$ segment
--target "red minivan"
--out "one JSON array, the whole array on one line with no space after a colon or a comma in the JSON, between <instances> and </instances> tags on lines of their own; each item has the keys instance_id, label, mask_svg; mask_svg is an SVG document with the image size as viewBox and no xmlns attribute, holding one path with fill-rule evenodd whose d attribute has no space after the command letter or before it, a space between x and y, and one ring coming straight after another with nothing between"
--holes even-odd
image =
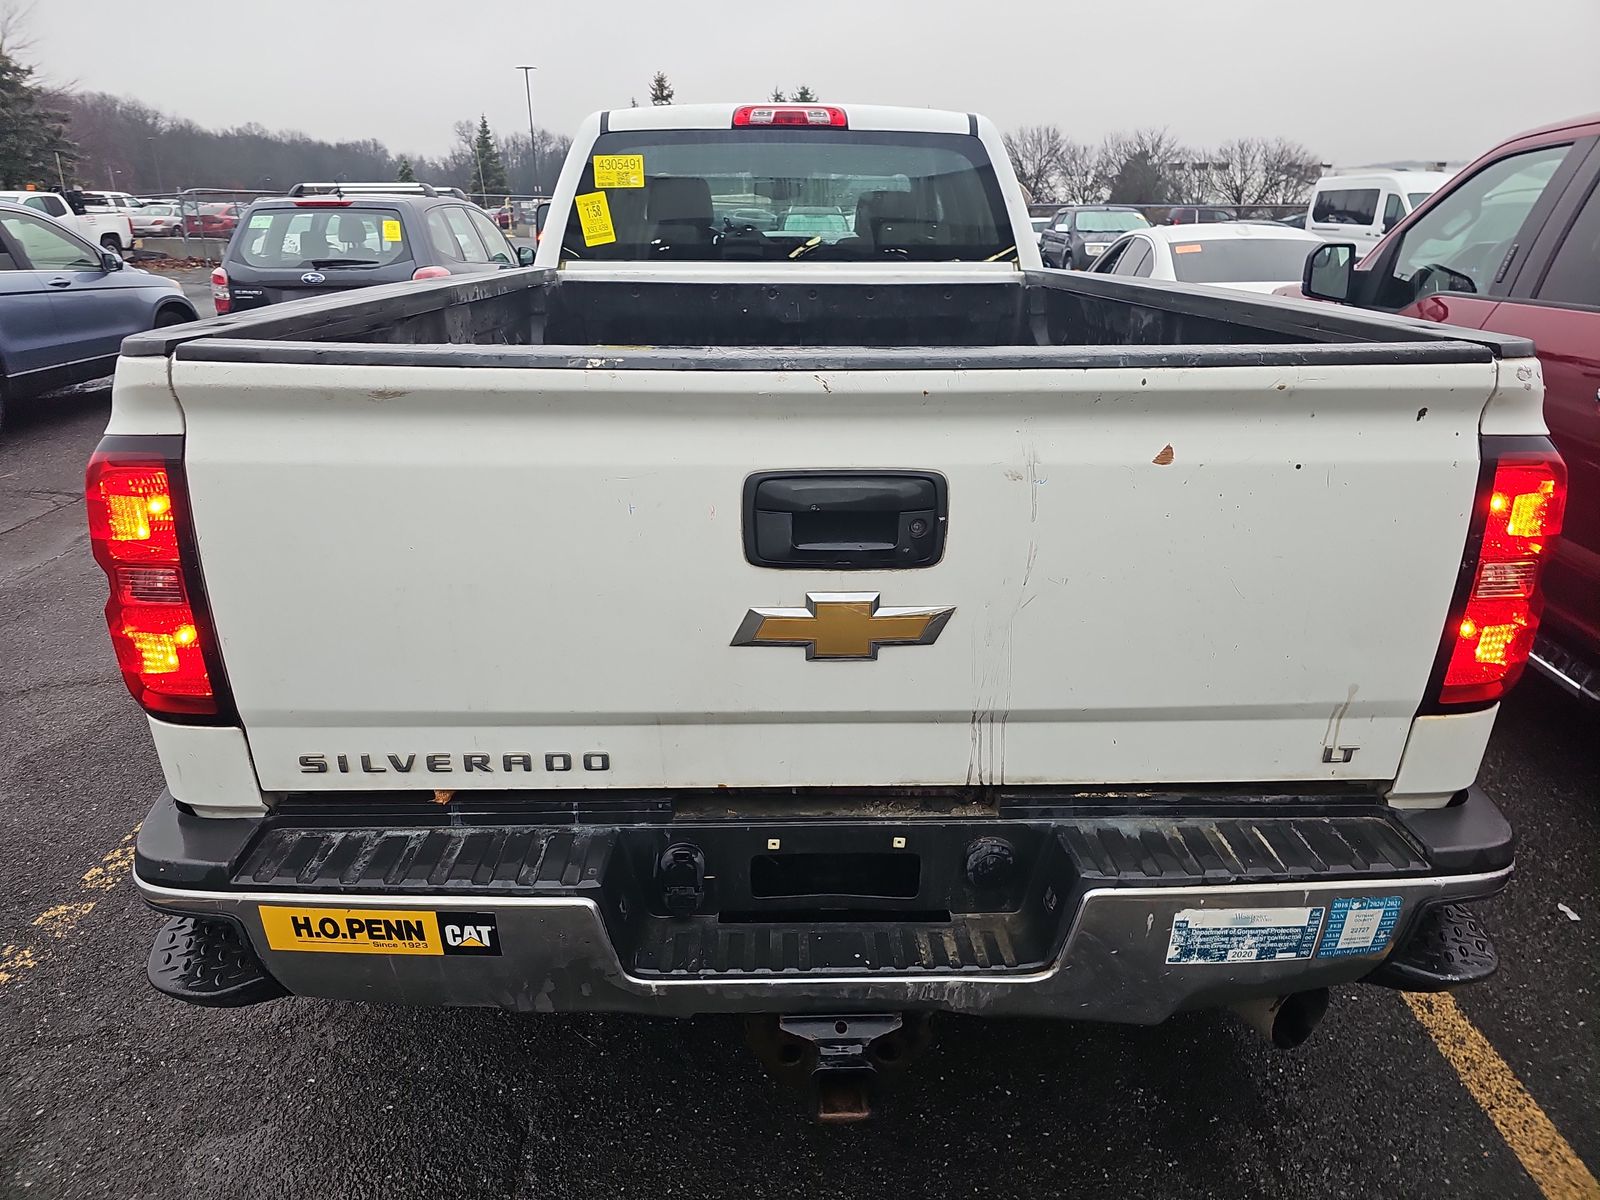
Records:
<instances>
[{"instance_id":1,"label":"red minivan","mask_svg":"<svg viewBox=\"0 0 1600 1200\"><path fill-rule=\"evenodd\" d=\"M1303 295L1532 339L1544 371L1546 423L1568 469L1569 488L1564 531L1542 576L1546 605L1532 664L1569 691L1590 701L1600 702L1600 113L1528 132L1504 142L1468 166L1395 228L1357 265L1353 246L1333 242L1314 251L1307 264Z\"/></svg>"}]
</instances>

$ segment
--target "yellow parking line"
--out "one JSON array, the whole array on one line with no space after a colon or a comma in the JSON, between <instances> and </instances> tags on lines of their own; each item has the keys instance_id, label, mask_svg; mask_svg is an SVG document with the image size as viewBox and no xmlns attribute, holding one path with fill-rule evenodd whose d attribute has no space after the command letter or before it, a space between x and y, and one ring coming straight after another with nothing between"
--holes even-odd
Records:
<instances>
[{"instance_id":1,"label":"yellow parking line","mask_svg":"<svg viewBox=\"0 0 1600 1200\"><path fill-rule=\"evenodd\" d=\"M88 892L106 892L114 888L131 869L134 857L134 840L139 830L136 826L118 845L102 857L100 863L90 868L81 878L81 888ZM95 907L96 900L80 900L51 906L35 918L30 924L53 940L62 940L71 934L81 919ZM0 984L4 984L22 972L37 967L46 952L38 945L20 945L6 944L0 951Z\"/></svg>"},{"instance_id":2,"label":"yellow parking line","mask_svg":"<svg viewBox=\"0 0 1600 1200\"><path fill-rule=\"evenodd\" d=\"M1548 1200L1600 1200L1600 1181L1592 1174L1500 1055L1447 993L1403 993L1404 999L1451 1066Z\"/></svg>"}]
</instances>

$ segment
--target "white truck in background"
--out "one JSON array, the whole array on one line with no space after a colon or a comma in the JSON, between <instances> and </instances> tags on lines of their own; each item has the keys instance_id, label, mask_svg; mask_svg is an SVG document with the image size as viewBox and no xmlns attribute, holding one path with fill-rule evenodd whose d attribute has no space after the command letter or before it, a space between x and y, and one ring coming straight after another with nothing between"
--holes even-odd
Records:
<instances>
[{"instance_id":1,"label":"white truck in background","mask_svg":"<svg viewBox=\"0 0 1600 1200\"><path fill-rule=\"evenodd\" d=\"M1510 829L1474 781L1500 699L1521 671L1537 622L1539 565L1560 525L1565 475L1541 424L1541 373L1527 341L1288 300L1045 269L998 132L981 117L916 109L774 104L673 106L598 113L577 132L533 268L313 298L129 338L87 487L92 546L110 581L109 629L126 682L146 711L168 785L139 833L135 875L144 898L168 916L149 959L154 986L190 1003L236 1006L288 994L522 1010L756 1014L773 1069L813 1084L824 1117L864 1116L872 1076L922 1045L931 1011L1155 1023L1180 1010L1231 1005L1283 1046L1309 1035L1336 984L1443 988L1487 976L1496 957L1467 905L1501 890L1513 869ZM844 213L840 223L786 221L790 209Z\"/></svg>"},{"instance_id":2,"label":"white truck in background","mask_svg":"<svg viewBox=\"0 0 1600 1200\"><path fill-rule=\"evenodd\" d=\"M136 238L127 212L86 207L80 200L73 202L75 194L50 191L0 191L0 200L16 203L55 219L92 244L125 255L134 248Z\"/></svg>"}]
</instances>

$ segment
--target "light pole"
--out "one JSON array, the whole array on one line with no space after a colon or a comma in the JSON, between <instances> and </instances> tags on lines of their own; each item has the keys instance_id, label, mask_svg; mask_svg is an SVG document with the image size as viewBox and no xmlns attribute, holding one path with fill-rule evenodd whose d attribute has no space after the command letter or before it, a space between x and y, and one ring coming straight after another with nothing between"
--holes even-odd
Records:
<instances>
[{"instance_id":1,"label":"light pole","mask_svg":"<svg viewBox=\"0 0 1600 1200\"><path fill-rule=\"evenodd\" d=\"M537 70L538 66L520 65L515 68L523 72L528 113L530 141L529 159L530 167L530 189L537 194L537 165L536 138L531 95L531 72Z\"/></svg>"},{"instance_id":2,"label":"light pole","mask_svg":"<svg viewBox=\"0 0 1600 1200\"><path fill-rule=\"evenodd\" d=\"M158 193L164 193L164 186L159 159L159 151L157 143L157 139L153 136L147 136L145 140L150 143L157 177L158 189Z\"/></svg>"}]
</instances>

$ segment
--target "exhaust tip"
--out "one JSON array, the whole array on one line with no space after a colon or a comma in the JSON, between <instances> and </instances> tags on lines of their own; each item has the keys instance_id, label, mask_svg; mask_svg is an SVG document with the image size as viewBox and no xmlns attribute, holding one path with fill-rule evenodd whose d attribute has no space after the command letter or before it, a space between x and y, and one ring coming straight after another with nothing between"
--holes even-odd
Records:
<instances>
[{"instance_id":1,"label":"exhaust tip","mask_svg":"<svg viewBox=\"0 0 1600 1200\"><path fill-rule=\"evenodd\" d=\"M1329 1005L1329 992L1325 987L1274 997L1264 997L1238 1002L1230 1006L1235 1013L1276 1047L1282 1049L1292 1049L1304 1043L1324 1018Z\"/></svg>"}]
</instances>

